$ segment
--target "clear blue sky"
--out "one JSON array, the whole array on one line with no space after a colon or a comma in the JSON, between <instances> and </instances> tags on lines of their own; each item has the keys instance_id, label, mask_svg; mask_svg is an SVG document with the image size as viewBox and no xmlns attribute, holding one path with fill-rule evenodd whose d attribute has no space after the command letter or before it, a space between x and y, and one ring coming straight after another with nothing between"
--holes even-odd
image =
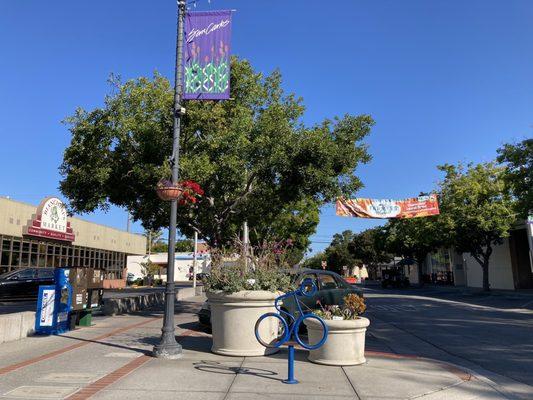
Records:
<instances>
[{"instance_id":1,"label":"clear blue sky","mask_svg":"<svg viewBox=\"0 0 533 400\"><path fill-rule=\"evenodd\" d=\"M197 9L234 9L233 53L250 60L257 69L267 73L279 67L283 74L285 89L303 96L307 109L305 121L311 123L346 113L370 113L377 122L368 142L374 160L358 171L366 187L358 195L364 197L404 198L431 189L440 177L435 165L447 162L492 160L501 143L533 137L533 0L350 0L331 2L308 0L288 1L200 0ZM58 195L58 168L70 134L60 121L79 106L89 109L100 105L109 89L106 80L111 72L125 79L151 74L155 69L171 78L174 59L175 37L175 0L73 1L2 0L0 6L0 195L36 204L46 195ZM325 207L312 249L316 252L327 245L333 233L347 229L358 231L376 224L373 220L346 219L335 217L333 207ZM126 215L123 210L112 209L108 214L97 213L84 218L125 229ZM142 231L140 225L134 224L134 231Z\"/></svg>"}]
</instances>

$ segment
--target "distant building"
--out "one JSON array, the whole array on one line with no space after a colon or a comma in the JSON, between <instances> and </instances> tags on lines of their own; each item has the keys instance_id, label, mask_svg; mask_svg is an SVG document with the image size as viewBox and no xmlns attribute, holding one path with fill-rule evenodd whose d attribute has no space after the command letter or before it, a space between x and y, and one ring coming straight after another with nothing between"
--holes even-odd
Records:
<instances>
[{"instance_id":1,"label":"distant building","mask_svg":"<svg viewBox=\"0 0 533 400\"><path fill-rule=\"evenodd\" d=\"M37 206L24 203L5 198L0 198L0 273L24 267L53 267L76 266L102 268L105 272L105 288L124 287L126 278L126 259L128 255L145 253L146 237L106 226L85 221L81 219L68 216L65 205L58 198L50 197L45 199Z\"/></svg>"},{"instance_id":2,"label":"distant building","mask_svg":"<svg viewBox=\"0 0 533 400\"><path fill-rule=\"evenodd\" d=\"M504 239L502 245L494 245L489 264L489 281L491 288L511 290L533 288L533 220L517 226L510 232L510 236ZM451 249L441 249L427 256L422 269L425 282L481 288L483 275L481 265L468 253L461 254Z\"/></svg>"},{"instance_id":3,"label":"distant building","mask_svg":"<svg viewBox=\"0 0 533 400\"><path fill-rule=\"evenodd\" d=\"M143 278L142 268L142 264L149 261L160 266L159 273L154 277L166 282L168 259L168 253L154 253L150 255L136 256L128 256L127 261L127 266L128 274L131 274L130 279L134 279ZM192 252L188 253L175 253L175 258L174 281L187 281L192 279L193 275L193 265L194 255ZM202 246L203 251L197 253L197 258L196 273L209 272L211 260L210 255Z\"/></svg>"}]
</instances>

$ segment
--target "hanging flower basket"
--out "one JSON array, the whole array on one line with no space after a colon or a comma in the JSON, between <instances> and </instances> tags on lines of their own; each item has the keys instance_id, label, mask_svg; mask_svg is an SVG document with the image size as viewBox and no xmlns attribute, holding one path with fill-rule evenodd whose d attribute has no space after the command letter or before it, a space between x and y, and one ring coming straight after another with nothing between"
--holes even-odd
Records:
<instances>
[{"instance_id":1,"label":"hanging flower basket","mask_svg":"<svg viewBox=\"0 0 533 400\"><path fill-rule=\"evenodd\" d=\"M166 201L170 201L178 199L182 196L183 190L179 184L174 184L170 181L166 180L162 180L158 182L156 189L157 194L160 199Z\"/></svg>"},{"instance_id":2,"label":"hanging flower basket","mask_svg":"<svg viewBox=\"0 0 533 400\"><path fill-rule=\"evenodd\" d=\"M198 196L202 196L204 192L196 182L192 181L185 181L175 184L168 180L162 180L157 183L156 191L159 198L165 201L179 200L178 201L180 205L185 205L188 203L196 203Z\"/></svg>"}]
</instances>

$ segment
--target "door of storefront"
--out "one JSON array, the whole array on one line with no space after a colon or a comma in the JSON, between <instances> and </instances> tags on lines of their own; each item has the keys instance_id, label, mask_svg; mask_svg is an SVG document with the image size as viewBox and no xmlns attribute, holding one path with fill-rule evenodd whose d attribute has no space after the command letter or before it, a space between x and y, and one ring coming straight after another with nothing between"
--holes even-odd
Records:
<instances>
[{"instance_id":1,"label":"door of storefront","mask_svg":"<svg viewBox=\"0 0 533 400\"><path fill-rule=\"evenodd\" d=\"M529 254L530 248L529 250L528 234L526 229L518 229L510 232L510 240L509 240L514 283L516 289L526 289L533 288L533 276Z\"/></svg>"}]
</instances>

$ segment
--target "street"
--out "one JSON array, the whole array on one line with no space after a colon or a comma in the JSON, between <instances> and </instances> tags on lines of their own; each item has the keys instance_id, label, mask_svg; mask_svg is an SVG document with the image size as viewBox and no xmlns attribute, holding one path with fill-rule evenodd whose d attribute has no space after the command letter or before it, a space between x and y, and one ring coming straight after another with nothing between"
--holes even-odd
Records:
<instances>
[{"instance_id":1,"label":"street","mask_svg":"<svg viewBox=\"0 0 533 400\"><path fill-rule=\"evenodd\" d=\"M369 334L386 343L390 351L402 354L410 354L450 362L469 369L481 375L488 377L505 392L517 393L523 398L533 398L533 372L531 368L533 357L533 314L531 298L515 296L511 294L507 296L488 295L465 295L453 290L448 292L432 288L397 290L385 290L375 287L366 287L365 292L368 307L367 316L372 320Z\"/></svg>"},{"instance_id":2,"label":"street","mask_svg":"<svg viewBox=\"0 0 533 400\"><path fill-rule=\"evenodd\" d=\"M212 336L198 325L196 314L205 298L201 296L178 302L175 310L176 338L183 346L183 357L178 360L160 360L149 355L161 332L161 311L156 309L130 315L111 317L95 317L93 326L54 336L38 336L0 345L0 397L8 398L40 399L44 398L69 399L169 399L238 400L250 398L276 400L294 399L371 400L424 398L428 400L531 399L531 386L513 387L503 387L493 378L479 372L468 372L474 369L471 362L466 368L456 366L459 361L438 362L445 359L438 349L431 351L432 346L386 322L388 314L408 313L413 315L418 311L407 311L422 305L418 300L409 305L408 293L403 293L393 299L394 294L367 289L370 308L371 328L367 333L367 362L363 365L339 367L314 364L307 360L307 352L298 347L296 352L295 371L299 385L286 385L281 382L287 375L287 354L285 348L275 355L260 357L228 357L211 353ZM427 324L428 314L418 312L418 324ZM435 310L448 310L443 307L435 306Z\"/></svg>"}]
</instances>

